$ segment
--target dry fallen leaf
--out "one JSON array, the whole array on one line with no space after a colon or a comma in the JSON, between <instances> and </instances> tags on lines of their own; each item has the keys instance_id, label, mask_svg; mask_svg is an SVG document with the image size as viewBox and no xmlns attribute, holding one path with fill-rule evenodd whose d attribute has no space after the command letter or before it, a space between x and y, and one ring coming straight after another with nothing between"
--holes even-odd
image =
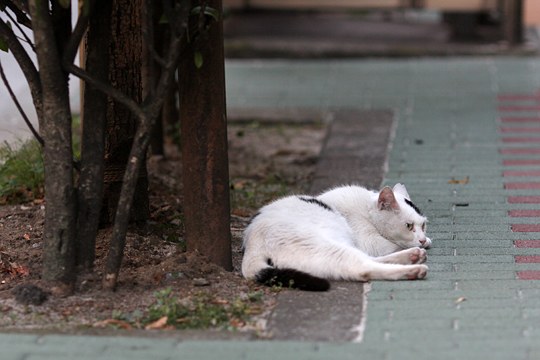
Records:
<instances>
[{"instance_id":1,"label":"dry fallen leaf","mask_svg":"<svg viewBox=\"0 0 540 360\"><path fill-rule=\"evenodd\" d=\"M216 298L211 301L211 303L218 305L225 305L229 304L229 301L225 299Z\"/></svg>"},{"instance_id":2,"label":"dry fallen leaf","mask_svg":"<svg viewBox=\"0 0 540 360\"><path fill-rule=\"evenodd\" d=\"M246 322L242 320L234 318L229 321L230 325L235 328L241 328L245 326L246 326Z\"/></svg>"},{"instance_id":3,"label":"dry fallen leaf","mask_svg":"<svg viewBox=\"0 0 540 360\"><path fill-rule=\"evenodd\" d=\"M132 328L131 324L128 323L128 322L116 319L105 319L107 320L100 321L93 324L93 327L97 327L101 328L112 325L122 329L128 330Z\"/></svg>"},{"instance_id":4,"label":"dry fallen leaf","mask_svg":"<svg viewBox=\"0 0 540 360\"><path fill-rule=\"evenodd\" d=\"M164 316L159 319L149 324L145 327L146 330L150 330L161 329L165 328L167 325L168 317L166 316Z\"/></svg>"},{"instance_id":5,"label":"dry fallen leaf","mask_svg":"<svg viewBox=\"0 0 540 360\"><path fill-rule=\"evenodd\" d=\"M21 265L20 265L15 262L10 261L9 255L5 253L0 253L0 272L7 273L14 276L20 275L21 276L27 276L29 275L29 271L28 267Z\"/></svg>"},{"instance_id":6,"label":"dry fallen leaf","mask_svg":"<svg viewBox=\"0 0 540 360\"><path fill-rule=\"evenodd\" d=\"M18 265L17 263L11 263L11 271L10 271L13 275L28 276L29 274L29 269L26 267L22 265Z\"/></svg>"},{"instance_id":7,"label":"dry fallen leaf","mask_svg":"<svg viewBox=\"0 0 540 360\"><path fill-rule=\"evenodd\" d=\"M28 233L25 233L23 236L24 239L26 240L30 240L31 237L30 236Z\"/></svg>"},{"instance_id":8,"label":"dry fallen leaf","mask_svg":"<svg viewBox=\"0 0 540 360\"><path fill-rule=\"evenodd\" d=\"M467 300L466 298L462 296L463 297L460 297L455 300L455 304L459 304Z\"/></svg>"},{"instance_id":9,"label":"dry fallen leaf","mask_svg":"<svg viewBox=\"0 0 540 360\"><path fill-rule=\"evenodd\" d=\"M469 183L469 176L467 176L463 179L455 179L453 176L452 179L447 182L450 184L460 184L464 185Z\"/></svg>"},{"instance_id":10,"label":"dry fallen leaf","mask_svg":"<svg viewBox=\"0 0 540 360\"><path fill-rule=\"evenodd\" d=\"M247 181L243 180L239 180L230 185L233 190L239 190L243 189L246 185Z\"/></svg>"}]
</instances>

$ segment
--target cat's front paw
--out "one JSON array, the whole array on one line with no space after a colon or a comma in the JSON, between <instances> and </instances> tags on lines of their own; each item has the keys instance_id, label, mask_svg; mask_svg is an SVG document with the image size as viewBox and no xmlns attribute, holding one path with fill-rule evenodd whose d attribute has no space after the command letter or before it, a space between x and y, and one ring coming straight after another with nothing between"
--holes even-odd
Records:
<instances>
[{"instance_id":1,"label":"cat's front paw","mask_svg":"<svg viewBox=\"0 0 540 360\"><path fill-rule=\"evenodd\" d=\"M425 265L418 265L411 268L407 275L407 279L411 280L415 280L424 279L427 275L428 267Z\"/></svg>"},{"instance_id":2,"label":"cat's front paw","mask_svg":"<svg viewBox=\"0 0 540 360\"><path fill-rule=\"evenodd\" d=\"M416 247L418 248L412 248L409 254L409 257L411 264L421 264L426 262L427 258L427 254L426 250Z\"/></svg>"}]
</instances>

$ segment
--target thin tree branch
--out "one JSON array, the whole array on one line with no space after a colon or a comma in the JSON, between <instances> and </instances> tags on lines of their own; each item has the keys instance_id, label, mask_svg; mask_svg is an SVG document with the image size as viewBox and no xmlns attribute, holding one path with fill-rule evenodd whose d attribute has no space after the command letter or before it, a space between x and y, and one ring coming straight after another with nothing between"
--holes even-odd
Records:
<instances>
[{"instance_id":1,"label":"thin tree branch","mask_svg":"<svg viewBox=\"0 0 540 360\"><path fill-rule=\"evenodd\" d=\"M4 72L3 67L0 60L0 76L6 87L9 93L19 112L23 118L25 122L36 139L43 147L44 141L32 124L26 114L22 108L7 79Z\"/></svg>"},{"instance_id":2,"label":"thin tree branch","mask_svg":"<svg viewBox=\"0 0 540 360\"><path fill-rule=\"evenodd\" d=\"M178 65L181 51L181 45L183 37L176 37L171 40L168 51L168 55L166 64L162 70L161 75L154 92L152 98L148 98L148 104L144 107L150 114L157 116L165 99L165 95L174 77L175 71Z\"/></svg>"},{"instance_id":3,"label":"thin tree branch","mask_svg":"<svg viewBox=\"0 0 540 360\"><path fill-rule=\"evenodd\" d=\"M32 41L27 35L20 25L19 18L15 19L13 17L10 13L6 11L5 13L8 17L15 25L22 35L24 39L29 45L32 49L32 51L36 52L35 51L35 47Z\"/></svg>"},{"instance_id":4,"label":"thin tree branch","mask_svg":"<svg viewBox=\"0 0 540 360\"><path fill-rule=\"evenodd\" d=\"M155 38L154 27L154 16L152 6L152 1L145 1L142 8L142 18L143 22L142 29L142 34L144 41L144 45L147 51L151 56L152 60L161 66L165 66L165 61L156 50L155 45L154 36Z\"/></svg>"},{"instance_id":5,"label":"thin tree branch","mask_svg":"<svg viewBox=\"0 0 540 360\"><path fill-rule=\"evenodd\" d=\"M78 77L102 92L111 97L115 100L128 108L135 116L140 117L144 116L143 111L139 104L127 96L122 92L118 90L106 83L96 79L81 68L71 63L63 63L64 68L72 74Z\"/></svg>"},{"instance_id":6,"label":"thin tree branch","mask_svg":"<svg viewBox=\"0 0 540 360\"><path fill-rule=\"evenodd\" d=\"M89 10L83 10L79 16L77 22L69 39L65 47L63 55L63 64L69 63L73 63L81 41L85 34L88 28L90 15L94 7L95 1L89 0L85 1L90 1L89 5Z\"/></svg>"},{"instance_id":7,"label":"thin tree branch","mask_svg":"<svg viewBox=\"0 0 540 360\"><path fill-rule=\"evenodd\" d=\"M0 0L0 4L1 4L10 9L17 17L17 22L25 26L30 29L32 28L31 20L27 17L28 12L28 8L24 1L16 0L6 1L8 0Z\"/></svg>"},{"instance_id":8,"label":"thin tree branch","mask_svg":"<svg viewBox=\"0 0 540 360\"><path fill-rule=\"evenodd\" d=\"M148 109L149 113L157 115L163 104L166 92L173 80L174 76L182 50L182 46L181 45L186 35L187 21L189 14L189 7L185 4L184 6L176 7L174 10L176 19L180 19L183 21L175 21L176 28L171 28L171 39L168 48L166 61L161 71L161 75L158 81L152 98L145 99L144 103L146 103L145 109Z\"/></svg>"},{"instance_id":9,"label":"thin tree branch","mask_svg":"<svg viewBox=\"0 0 540 360\"><path fill-rule=\"evenodd\" d=\"M38 119L41 118L42 104L42 90L41 79L35 65L22 45L16 36L10 28L4 21L0 21L0 34L7 43L9 49L17 61L29 85L35 107L38 115Z\"/></svg>"}]
</instances>

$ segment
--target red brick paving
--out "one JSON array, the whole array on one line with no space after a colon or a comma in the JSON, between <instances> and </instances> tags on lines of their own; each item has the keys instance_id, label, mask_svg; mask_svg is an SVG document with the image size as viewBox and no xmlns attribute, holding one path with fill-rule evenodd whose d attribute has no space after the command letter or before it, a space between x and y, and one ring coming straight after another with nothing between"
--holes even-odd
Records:
<instances>
[{"instance_id":1,"label":"red brick paving","mask_svg":"<svg viewBox=\"0 0 540 360\"><path fill-rule=\"evenodd\" d=\"M512 231L515 232L540 232L540 224L512 224L511 227Z\"/></svg>"},{"instance_id":2,"label":"red brick paving","mask_svg":"<svg viewBox=\"0 0 540 360\"><path fill-rule=\"evenodd\" d=\"M523 280L540 280L540 270L528 270L526 271L518 271L517 274L518 279Z\"/></svg>"},{"instance_id":3,"label":"red brick paving","mask_svg":"<svg viewBox=\"0 0 540 360\"><path fill-rule=\"evenodd\" d=\"M499 101L535 101L540 102L540 96L538 95L518 94L502 94L497 97Z\"/></svg>"},{"instance_id":4,"label":"red brick paving","mask_svg":"<svg viewBox=\"0 0 540 360\"><path fill-rule=\"evenodd\" d=\"M540 106L533 106L527 105L529 106L521 105L514 105L510 106L500 106L499 105L498 110L502 112L509 111L540 111Z\"/></svg>"},{"instance_id":5,"label":"red brick paving","mask_svg":"<svg viewBox=\"0 0 540 360\"><path fill-rule=\"evenodd\" d=\"M535 133L540 132L540 127L502 127L498 130L503 133Z\"/></svg>"},{"instance_id":6,"label":"red brick paving","mask_svg":"<svg viewBox=\"0 0 540 360\"><path fill-rule=\"evenodd\" d=\"M540 210L511 210L507 212L510 217L540 217Z\"/></svg>"},{"instance_id":7,"label":"red brick paving","mask_svg":"<svg viewBox=\"0 0 540 360\"><path fill-rule=\"evenodd\" d=\"M515 204L540 204L540 196L509 196L508 199L508 203Z\"/></svg>"},{"instance_id":8,"label":"red brick paving","mask_svg":"<svg viewBox=\"0 0 540 360\"><path fill-rule=\"evenodd\" d=\"M504 143L540 143L540 137L506 137L502 138L502 140Z\"/></svg>"},{"instance_id":9,"label":"red brick paving","mask_svg":"<svg viewBox=\"0 0 540 360\"><path fill-rule=\"evenodd\" d=\"M508 190L533 190L540 189L540 182L510 182L504 184L504 188Z\"/></svg>"},{"instance_id":10,"label":"red brick paving","mask_svg":"<svg viewBox=\"0 0 540 360\"><path fill-rule=\"evenodd\" d=\"M540 124L540 117L503 117L499 120L503 123L532 123L539 122Z\"/></svg>"},{"instance_id":11,"label":"red brick paving","mask_svg":"<svg viewBox=\"0 0 540 360\"><path fill-rule=\"evenodd\" d=\"M529 155L540 154L540 148L503 148L499 150L500 153L504 155Z\"/></svg>"},{"instance_id":12,"label":"red brick paving","mask_svg":"<svg viewBox=\"0 0 540 360\"><path fill-rule=\"evenodd\" d=\"M515 256L515 262L518 263L540 263L540 255L517 255L519 256Z\"/></svg>"},{"instance_id":13,"label":"red brick paving","mask_svg":"<svg viewBox=\"0 0 540 360\"><path fill-rule=\"evenodd\" d=\"M514 240L514 245L518 248L540 248L540 240L516 240L515 242Z\"/></svg>"},{"instance_id":14,"label":"red brick paving","mask_svg":"<svg viewBox=\"0 0 540 360\"><path fill-rule=\"evenodd\" d=\"M540 170L505 170L507 171L503 171L503 176L506 177L540 177Z\"/></svg>"},{"instance_id":15,"label":"red brick paving","mask_svg":"<svg viewBox=\"0 0 540 360\"><path fill-rule=\"evenodd\" d=\"M519 166L540 165L540 159L506 159L508 160L503 160L503 165L506 166Z\"/></svg>"}]
</instances>

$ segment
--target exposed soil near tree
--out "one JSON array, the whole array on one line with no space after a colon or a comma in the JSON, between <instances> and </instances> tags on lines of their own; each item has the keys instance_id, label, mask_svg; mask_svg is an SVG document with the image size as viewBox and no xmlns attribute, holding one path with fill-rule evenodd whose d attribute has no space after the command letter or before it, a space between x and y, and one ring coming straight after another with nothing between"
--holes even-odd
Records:
<instances>
[{"instance_id":1,"label":"exposed soil near tree","mask_svg":"<svg viewBox=\"0 0 540 360\"><path fill-rule=\"evenodd\" d=\"M271 336L265 327L265 321L275 302L276 289L266 288L243 279L240 273L242 232L251 217L261 205L281 195L307 191L325 133L324 125L272 125L256 122L248 122L229 126L229 152L231 182L233 255L234 272L227 272L208 262L199 254L185 252L182 225L182 202L181 159L174 145L167 146L167 157L149 159L151 218L145 226L131 228L127 237L126 248L117 292L101 291L101 276L110 232L107 228L101 231L97 243L97 256L94 274L81 277L78 282L75 295L61 298L50 295L40 279L44 204L41 199L29 204L4 206L0 208L0 329L14 331L22 330L106 333L120 329L126 334L135 333L155 334L157 331L141 330L150 327L175 336L190 335L190 331L173 332L171 325L150 310L159 307L157 303L167 293L168 298L184 305L194 313L207 310L202 303L225 309L226 319L221 321L211 318L209 324L213 330L203 336ZM187 316L179 315L174 325L191 328L208 326L190 322ZM27 287L31 283L40 288Z\"/></svg>"}]
</instances>

